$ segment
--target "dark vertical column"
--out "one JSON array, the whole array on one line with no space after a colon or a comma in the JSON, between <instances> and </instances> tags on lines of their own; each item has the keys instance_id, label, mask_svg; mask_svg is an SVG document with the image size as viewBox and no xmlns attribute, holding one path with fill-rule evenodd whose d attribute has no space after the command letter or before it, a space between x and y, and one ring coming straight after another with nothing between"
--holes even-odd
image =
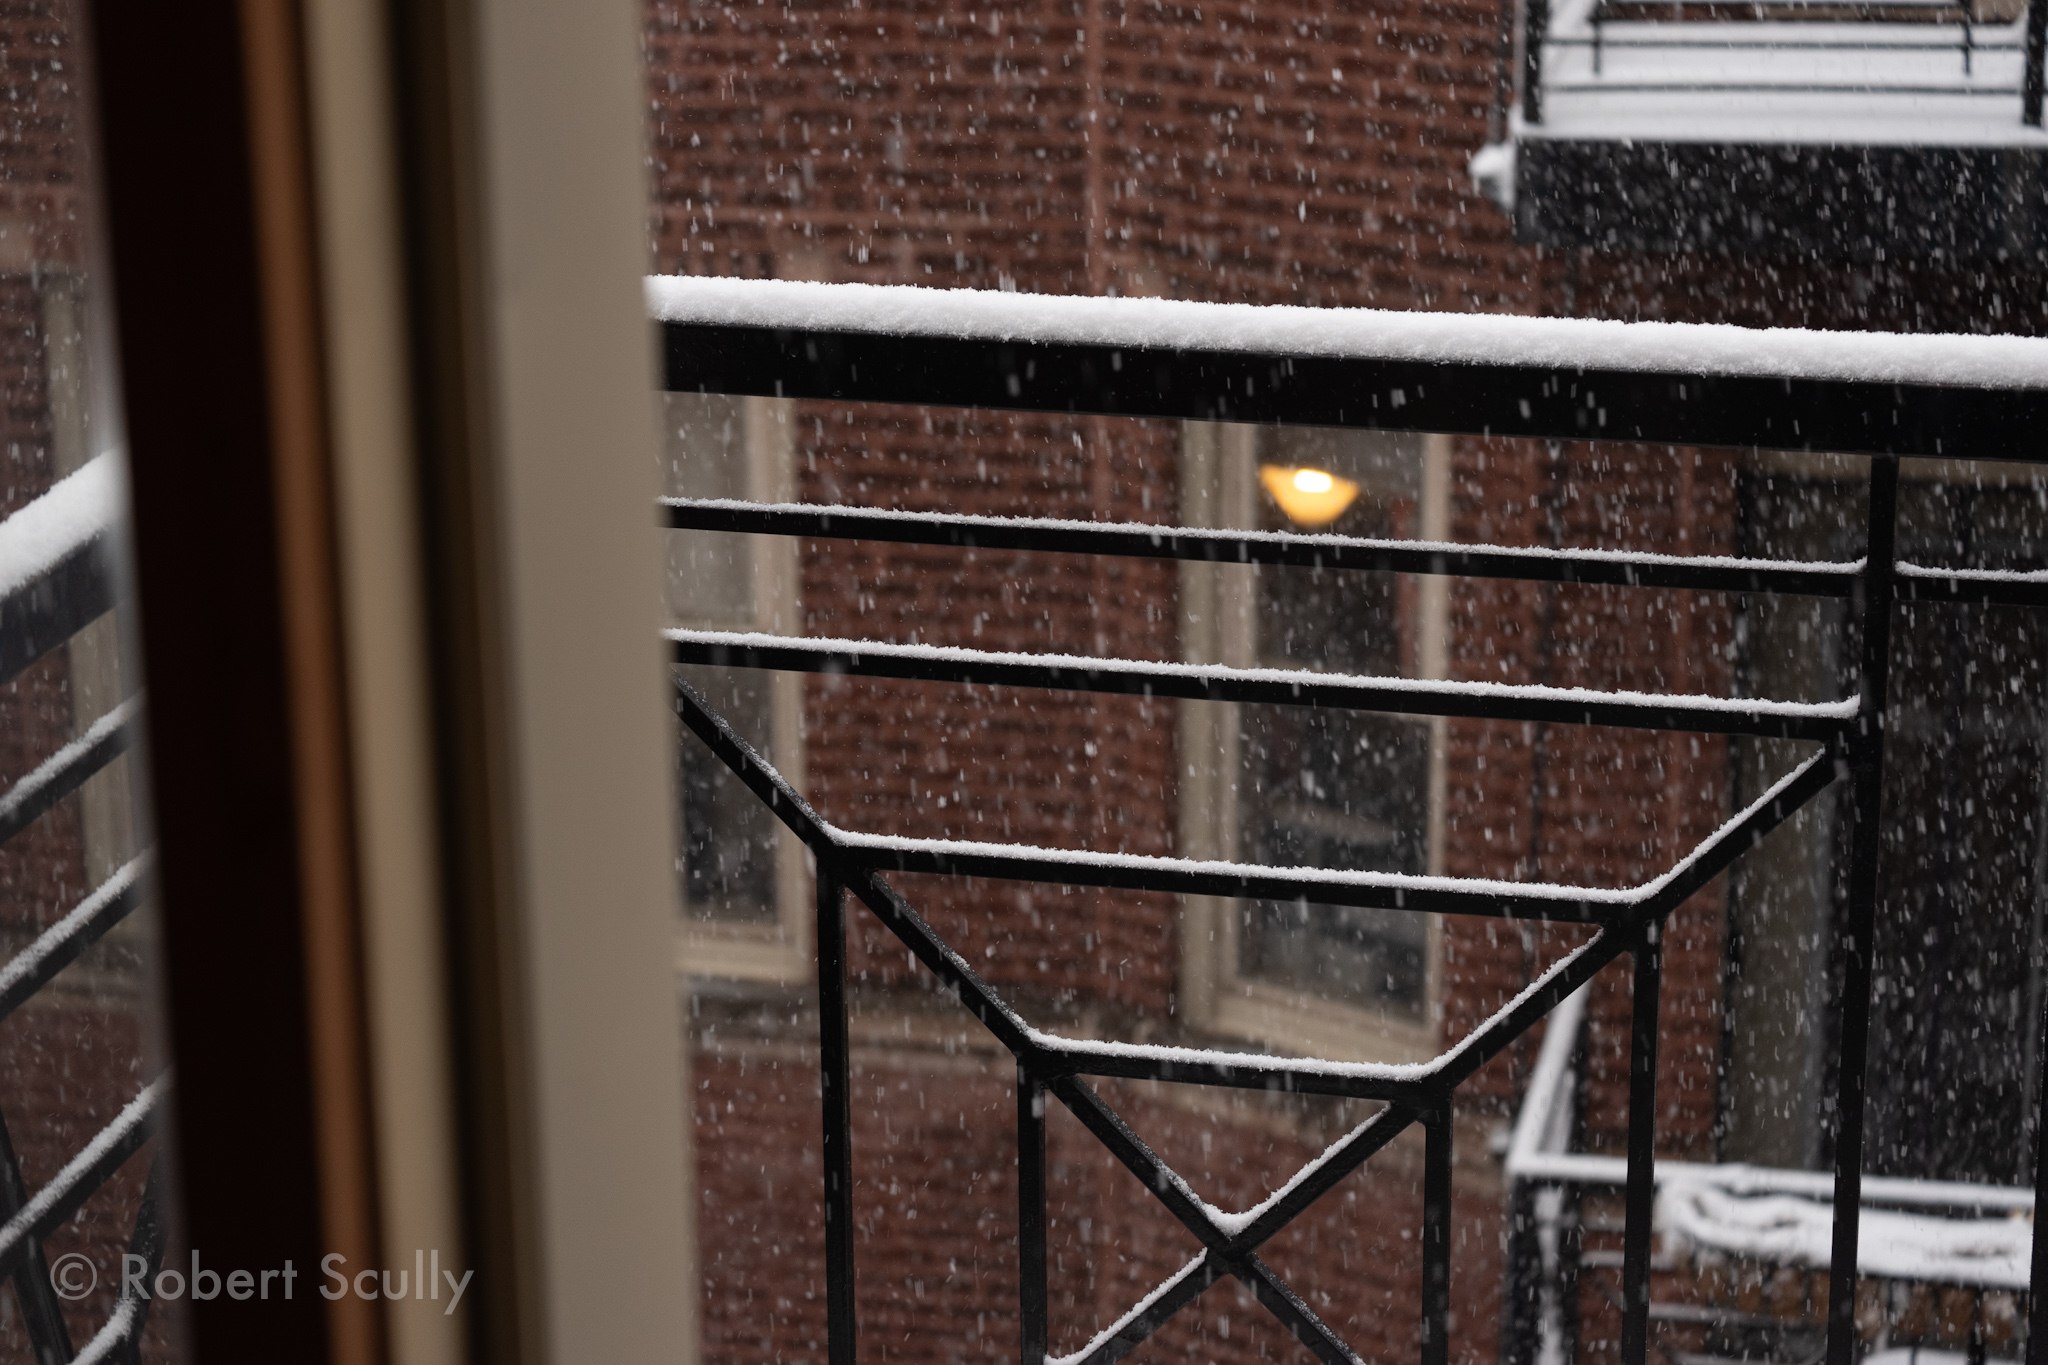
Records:
<instances>
[{"instance_id":1,"label":"dark vertical column","mask_svg":"<svg viewBox=\"0 0 2048 1365\"><path fill-rule=\"evenodd\" d=\"M1522 65L1522 108L1524 121L1533 126L1541 123L1542 46L1547 32L1548 0L1525 0Z\"/></svg>"},{"instance_id":2,"label":"dark vertical column","mask_svg":"<svg viewBox=\"0 0 2048 1365\"><path fill-rule=\"evenodd\" d=\"M141 663L149 703L148 774L167 1033L178 1085L163 1136L173 1154L180 1240L220 1267L315 1266L331 1251L368 1265L375 1221L358 985L338 614L334 585L317 294L295 5L204 0L172 6L133 0L93 0L89 7L121 393L127 435ZM192 1356L212 1363L366 1361L380 1355L376 1306L357 1299L329 1304L304 1282L295 1296L183 1302Z\"/></svg>"},{"instance_id":3,"label":"dark vertical column","mask_svg":"<svg viewBox=\"0 0 2048 1365\"><path fill-rule=\"evenodd\" d=\"M846 960L843 885L822 865L818 871L816 927L820 1027L827 1278L828 1350L829 1365L855 1365L855 1323L850 1087L850 1054L846 994Z\"/></svg>"},{"instance_id":4,"label":"dark vertical column","mask_svg":"<svg viewBox=\"0 0 2048 1365\"><path fill-rule=\"evenodd\" d=\"M1452 1189L1452 1117L1449 1097L1425 1118L1426 1147L1424 1176L1422 1322L1421 1365L1447 1365Z\"/></svg>"},{"instance_id":5,"label":"dark vertical column","mask_svg":"<svg viewBox=\"0 0 2048 1365\"><path fill-rule=\"evenodd\" d=\"M1503 1279L1498 1357L1502 1365L1533 1365L1540 1328L1541 1254L1536 1225L1535 1184L1528 1179L1511 1179L1507 1199L1508 1223L1503 1246Z\"/></svg>"},{"instance_id":6,"label":"dark vertical column","mask_svg":"<svg viewBox=\"0 0 2048 1365\"><path fill-rule=\"evenodd\" d=\"M1632 1012L1623 1275L1622 1365L1646 1365L1649 1340L1650 1268L1655 1187L1654 1157L1658 1031L1660 1010L1662 922L1654 921L1643 927L1639 944L1633 952L1634 992Z\"/></svg>"},{"instance_id":7,"label":"dark vertical column","mask_svg":"<svg viewBox=\"0 0 2048 1365\"><path fill-rule=\"evenodd\" d=\"M2034 1221L2026 1365L2048 1365L2048 1217L2041 1217L2041 1211L2048 1210L2048 1111L2037 1108L2035 1189L2037 1214ZM2036 1061L2048 1072L2048 1001L2044 1001L2036 1026L2040 1042L2036 1050ZM2048 1075L2044 1075L2037 1087L2037 1106L2048 1094Z\"/></svg>"},{"instance_id":8,"label":"dark vertical column","mask_svg":"<svg viewBox=\"0 0 2048 1365\"><path fill-rule=\"evenodd\" d=\"M2030 126L2040 127L2043 121L2044 71L2044 56L2048 56L2048 0L2029 0L2027 15L2024 50L2023 97L2023 122Z\"/></svg>"},{"instance_id":9,"label":"dark vertical column","mask_svg":"<svg viewBox=\"0 0 2048 1365\"><path fill-rule=\"evenodd\" d=\"M1898 461L1894 456L1872 458L1869 498L1868 560L1860 585L1862 632L1860 724L1849 755L1852 771L1852 821L1845 965L1839 1010L1841 1044L1837 1101L1833 1232L1826 1365L1851 1365L1855 1352L1855 1306L1875 909L1879 891L1880 825L1883 770L1883 721L1888 692L1889 636L1893 598Z\"/></svg>"},{"instance_id":10,"label":"dark vertical column","mask_svg":"<svg viewBox=\"0 0 2048 1365\"><path fill-rule=\"evenodd\" d=\"M1047 1352L1048 1312L1046 1260L1047 1220L1045 1125L1046 1092L1041 1084L1020 1063L1017 1074L1018 1185L1020 1352L1020 1365L1042 1365Z\"/></svg>"}]
</instances>

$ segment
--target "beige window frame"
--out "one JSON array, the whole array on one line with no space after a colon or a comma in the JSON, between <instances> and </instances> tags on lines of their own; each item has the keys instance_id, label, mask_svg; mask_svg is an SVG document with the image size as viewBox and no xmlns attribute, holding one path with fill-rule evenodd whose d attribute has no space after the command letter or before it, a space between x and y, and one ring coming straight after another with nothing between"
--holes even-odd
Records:
<instances>
[{"instance_id":1,"label":"beige window frame","mask_svg":"<svg viewBox=\"0 0 2048 1365\"><path fill-rule=\"evenodd\" d=\"M1236 900L1190 895L1183 898L1181 984L1188 1020L1193 1027L1287 1051L1358 1061L1422 1061L1437 1054L1442 1013L1441 926L1439 917L1428 917L1422 1019L1411 1023L1248 976L1239 969L1243 946ZM1243 856L1237 781L1241 750L1239 707L1231 703L1186 703L1180 708L1179 843L1185 857L1239 861ZM1191 422L1182 426L1182 523L1192 526L1249 528L1258 525L1257 467L1265 432L1247 425ZM1181 636L1186 660L1247 667L1259 664L1257 632L1258 566L1181 562ZM1416 591L1417 673L1426 679L1447 677L1447 580L1428 576ZM1449 538L1449 437L1423 437L1419 525L1421 539ZM1431 720L1427 802L1427 872L1443 872L1445 722Z\"/></svg>"},{"instance_id":2,"label":"beige window frame","mask_svg":"<svg viewBox=\"0 0 2048 1365\"><path fill-rule=\"evenodd\" d=\"M721 923L682 912L677 931L677 967L680 974L794 984L811 979L812 928L809 910L811 869L807 852L794 834L777 823L773 880L773 923ZM744 550L750 578L744 606L709 616L700 610L701 596L691 592L691 552L727 539L708 532L670 532L666 579L669 617L676 626L759 631L785 635L801 634L798 541L784 536L747 536ZM735 496L762 502L793 502L796 408L793 401L767 398L708 399L692 394L663 394L664 461L670 495L688 492L677 479L678 461L686 456L675 435L689 404L731 401L738 413L744 465L741 487L728 490ZM775 671L765 676L770 693L770 762L801 791L806 786L803 729L804 675ZM684 848L676 852L676 876L683 877Z\"/></svg>"}]
</instances>

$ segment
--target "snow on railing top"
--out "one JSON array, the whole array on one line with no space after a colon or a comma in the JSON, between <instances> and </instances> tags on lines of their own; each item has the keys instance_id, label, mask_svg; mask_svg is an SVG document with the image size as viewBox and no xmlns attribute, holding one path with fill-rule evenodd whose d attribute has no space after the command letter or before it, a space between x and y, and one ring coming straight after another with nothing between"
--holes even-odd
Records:
<instances>
[{"instance_id":1,"label":"snow on railing top","mask_svg":"<svg viewBox=\"0 0 2048 1365\"><path fill-rule=\"evenodd\" d=\"M10 597L54 569L59 563L114 525L121 512L124 487L123 471L117 456L103 453L57 483L45 493L0 522L0 598Z\"/></svg>"},{"instance_id":2,"label":"snow on railing top","mask_svg":"<svg viewBox=\"0 0 2048 1365\"><path fill-rule=\"evenodd\" d=\"M1093 297L666 275L644 282L650 314L656 321L961 339L1224 351L1273 355L1765 378L2048 390L2048 338L1833 332L1798 329L1337 308L1208 303L1148 298Z\"/></svg>"},{"instance_id":3,"label":"snow on railing top","mask_svg":"<svg viewBox=\"0 0 2048 1365\"><path fill-rule=\"evenodd\" d=\"M1679 713L1844 721L1854 718L1860 703L1856 697L1818 702L1641 691L1354 674L1308 669L1238 666L1048 652L990 651L955 646L668 627L660 632L664 640L742 649L778 649L935 663L1046 668L1110 674L1132 674L1210 682L1267 683L1298 688L1349 686L1440 697L1653 707Z\"/></svg>"}]
</instances>

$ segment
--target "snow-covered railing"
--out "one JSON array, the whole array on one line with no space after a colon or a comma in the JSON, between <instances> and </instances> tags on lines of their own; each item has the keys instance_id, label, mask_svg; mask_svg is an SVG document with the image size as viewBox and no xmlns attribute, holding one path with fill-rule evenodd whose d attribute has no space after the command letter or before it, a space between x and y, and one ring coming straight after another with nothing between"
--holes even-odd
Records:
<instances>
[{"instance_id":1,"label":"snow-covered railing","mask_svg":"<svg viewBox=\"0 0 2048 1365\"><path fill-rule=\"evenodd\" d=\"M855 831L828 823L679 676L676 710L688 728L816 858L828 1346L831 1365L854 1365L853 1222L844 903L849 892L1017 1059L1020 1316L1025 1365L1047 1360L1045 1106L1054 1097L1160 1200L1201 1252L1059 1365L1110 1365L1220 1278L1238 1278L1317 1358L1334 1365L1357 1357L1258 1254L1261 1247L1401 1131L1423 1128L1422 1365L1448 1365L1452 1100L1458 1086L1625 954L1634 970L1628 1152L1615 1175L1623 1190L1622 1365L1646 1365L1649 1346L1658 1004L1664 919L1837 778L1847 777L1851 837L1832 1202L1827 1365L1852 1365L1862 1190L1861 1156L1892 606L1901 599L2048 606L2048 578L1896 563L1898 455L2048 459L2048 341L1909 337L1095 299L756 281L673 279L648 282L672 391L1326 426L1806 448L1871 454L1865 555L1852 563L1812 563L1444 544L797 504L671 499L658 514L673 529L1048 552L1850 598L1858 618L1861 672L1854 696L1816 703L1430 681L1091 656L1005 653L938 644L687 630L665 634L676 663L994 686L1792 737L1815 747L1760 798L1660 875L1636 887L1586 887L1259 865ZM899 872L1588 923L1599 930L1439 1057L1417 1065L1382 1065L1060 1036L1029 1026L884 878ZM1212 1208L1083 1079L1098 1076L1347 1096L1386 1106L1250 1210ZM1532 1118L1517 1161L1574 1164Z\"/></svg>"},{"instance_id":2,"label":"snow-covered railing","mask_svg":"<svg viewBox=\"0 0 2048 1365\"><path fill-rule=\"evenodd\" d=\"M110 454L94 459L0 523L0 682L12 678L115 606L120 579L114 549L126 496L119 456ZM74 1351L42 1245L155 1134L171 1081L166 1074L152 1082L38 1191L28 1190L0 1113L0 1280L11 1280L36 1359L73 1360ZM70 911L0 964L0 1020L21 1007L141 905L148 892L151 857L146 849L85 895ZM131 696L93 723L0 795L0 844L15 837L136 743L142 722L141 698ZM129 1359L143 1331L148 1299L125 1298L75 1359ZM158 1177L153 1165L130 1241L130 1254L142 1257L152 1276L165 1248Z\"/></svg>"},{"instance_id":3,"label":"snow-covered railing","mask_svg":"<svg viewBox=\"0 0 2048 1365\"><path fill-rule=\"evenodd\" d=\"M119 457L103 454L57 483L41 496L0 522L0 682L8 681L47 650L111 608L118 579L111 561L112 540L125 495Z\"/></svg>"},{"instance_id":4,"label":"snow-covered railing","mask_svg":"<svg viewBox=\"0 0 2048 1365\"><path fill-rule=\"evenodd\" d=\"M1855 145L2048 144L2026 134L2041 126L2043 5L2032 0L2018 19L1979 20L1972 0L1760 0L1735 6L1716 0L1570 0L1523 0L1520 130L1523 135L1689 141L1849 143Z\"/></svg>"},{"instance_id":5,"label":"snow-covered railing","mask_svg":"<svg viewBox=\"0 0 2048 1365\"><path fill-rule=\"evenodd\" d=\"M1503 1160L1511 1213L1508 1284L1520 1308L1522 1330L1503 1333L1504 1361L1547 1362L1573 1359L1566 1305L1577 1300L1580 1269L1567 1244L1576 1228L1578 1200L1588 1191L1621 1191L1630 1177L1625 1157L1573 1151L1577 1055L1581 1045L1587 993L1581 989L1552 1011ZM2017 1187L1864 1175L1857 1267L1859 1278L2025 1293L2032 1284L2035 1190ZM1655 1164L1655 1225L1668 1250L1714 1261L1737 1260L1754 1267L1827 1270L1832 1256L1834 1175L1815 1171L1664 1159ZM1696 1323L1711 1320L1714 1309L1688 1302L1651 1305L1651 1315Z\"/></svg>"}]
</instances>

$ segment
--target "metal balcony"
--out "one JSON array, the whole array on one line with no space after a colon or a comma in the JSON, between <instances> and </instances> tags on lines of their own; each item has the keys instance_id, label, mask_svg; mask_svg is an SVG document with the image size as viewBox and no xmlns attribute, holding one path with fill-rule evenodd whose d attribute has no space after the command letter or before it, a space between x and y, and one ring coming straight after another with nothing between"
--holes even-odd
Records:
<instances>
[{"instance_id":1,"label":"metal balcony","mask_svg":"<svg viewBox=\"0 0 2048 1365\"><path fill-rule=\"evenodd\" d=\"M2048 246L2048 141L2042 129L2044 2L2029 0L2024 11L1987 12L1976 0L1753 0L1735 5L1718 0L1521 0L1517 30L1517 99L1503 113L1504 138L1474 158L1474 176L1513 216L1518 239L1555 246L1797 253L1837 259L1896 258L2039 261Z\"/></svg>"},{"instance_id":2,"label":"metal balcony","mask_svg":"<svg viewBox=\"0 0 2048 1365\"><path fill-rule=\"evenodd\" d=\"M1815 1361L1827 1338L1833 1179L1823 1172L1662 1160L1656 1163L1655 1229L1664 1243L1654 1265L1648 1315L1670 1338L1689 1338L1690 1350L1666 1347L1675 1365ZM2026 1330L2033 1261L2035 1190L1986 1184L1864 1176L1853 1319L1862 1360L1923 1361L2015 1359L2031 1344ZM1505 1162L1509 1210L1501 1358L1505 1365L1571 1361L1586 1355L1586 1313L1620 1310L1621 1200L1631 1165L1625 1157L1574 1150L1584 1059L1584 991L1555 1009L1513 1131Z\"/></svg>"},{"instance_id":3,"label":"metal balcony","mask_svg":"<svg viewBox=\"0 0 2048 1365\"><path fill-rule=\"evenodd\" d=\"M1577 1031L1554 1014L1606 965L1629 957L1633 973L1627 1152L1600 1173L1616 1187L1614 1234L1621 1365L1648 1365L1660 1267L1653 1253L1659 1009L1664 922L1679 905L1841 779L1851 823L1844 981L1831 1008L1839 1042L1838 1133L1822 1228L1824 1289L1810 1358L1851 1365L1866 1352L1855 1310L1861 1208L1886 1196L1862 1165L1892 606L1901 601L2048 606L2048 575L1920 566L1896 554L1899 454L2015 454L2048 395L2037 379L1925 368L1936 349L1991 355L1991 339L1942 338L1881 379L1846 355L1903 340L1807 335L1786 350L1756 333L1551 320L1360 313L678 278L658 283L668 386L673 391L1387 429L1757 445L1870 453L1865 554L1853 562L1704 559L1613 551L1565 551L705 499L666 500L662 523L683 530L1216 562L1314 565L1332 572L1436 574L1847 599L1861 622L1859 674L1848 697L1814 705L1356 676L692 629L666 631L675 663L1008 687L1800 738L1811 754L1664 874L1635 887L1607 889L1221 862L871 833L830 824L680 676L675 709L685 725L816 857L820 1069L824 1109L822 1207L831 1365L854 1365L856 1248L847 991L848 899L864 907L1016 1058L1020 1361L1044 1365L1049 1357L1047 1108L1065 1107L1186 1229L1193 1259L1057 1365L1113 1365L1220 1280L1235 1279L1324 1365L1354 1365L1360 1358L1260 1254L1262 1247L1408 1127L1425 1131L1420 1235L1421 1365L1449 1361L1453 1105L1462 1082L1550 1016L1554 1055ZM1426 1064L1381 1065L1069 1038L1033 1028L917 911L896 882L903 873L1369 906L1416 915L1454 914L1591 923L1599 933L1539 974L1498 1013ZM1385 1105L1247 1212L1214 1209L1122 1120L1093 1082L1100 1078L1343 1096ZM1740 351L1716 362L1697 349L1659 359L1660 344L1711 333ZM2029 1280L2030 1342L2048 1346L2048 1295ZM1532 1341L1511 1294L1504 1332Z\"/></svg>"}]
</instances>

